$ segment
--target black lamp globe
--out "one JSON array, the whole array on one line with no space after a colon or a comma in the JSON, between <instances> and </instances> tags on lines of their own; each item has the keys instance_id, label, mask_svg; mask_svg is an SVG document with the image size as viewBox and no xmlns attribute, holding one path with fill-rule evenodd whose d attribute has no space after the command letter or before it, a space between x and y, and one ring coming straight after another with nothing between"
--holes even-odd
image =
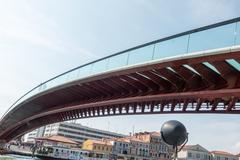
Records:
<instances>
[{"instance_id":1,"label":"black lamp globe","mask_svg":"<svg viewBox=\"0 0 240 160\"><path fill-rule=\"evenodd\" d=\"M188 136L188 134L185 127L181 122L175 120L171 120L164 123L161 128L161 134L163 141L167 143L169 145L171 145L175 147L180 146L187 140Z\"/></svg>"}]
</instances>

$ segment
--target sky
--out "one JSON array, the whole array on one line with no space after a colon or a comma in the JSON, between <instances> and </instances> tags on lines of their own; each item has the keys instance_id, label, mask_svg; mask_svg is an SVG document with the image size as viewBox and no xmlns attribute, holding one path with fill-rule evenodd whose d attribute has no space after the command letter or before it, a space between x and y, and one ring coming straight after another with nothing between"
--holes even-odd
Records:
<instances>
[{"instance_id":1,"label":"sky","mask_svg":"<svg viewBox=\"0 0 240 160\"><path fill-rule=\"evenodd\" d=\"M0 117L10 107L12 103L22 95L35 86L59 74L83 64L128 48L188 30L226 20L240 16L240 11L239 9L240 1L236 0L187 0L183 1L171 0L100 0L43 0L39 1L29 0L0 0ZM121 133L128 134L134 130L135 132L144 131L159 131L163 123L168 120L173 119L181 121L186 127L189 133L189 140L188 144L199 144L211 151L212 150L223 150L235 153L240 153L240 115L178 115L170 114L168 115L122 116L77 120L78 122L89 126Z\"/></svg>"}]
</instances>

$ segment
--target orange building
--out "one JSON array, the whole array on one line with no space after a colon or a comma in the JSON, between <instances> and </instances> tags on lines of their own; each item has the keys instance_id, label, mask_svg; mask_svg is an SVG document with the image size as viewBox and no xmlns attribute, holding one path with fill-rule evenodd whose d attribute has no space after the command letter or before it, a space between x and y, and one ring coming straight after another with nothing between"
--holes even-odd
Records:
<instances>
[{"instance_id":1,"label":"orange building","mask_svg":"<svg viewBox=\"0 0 240 160\"><path fill-rule=\"evenodd\" d=\"M93 157L103 158L107 158L111 153L112 155L113 147L113 146L109 141L105 140L92 140L90 139L85 141L84 140L82 148L83 150L87 150L91 152Z\"/></svg>"}]
</instances>

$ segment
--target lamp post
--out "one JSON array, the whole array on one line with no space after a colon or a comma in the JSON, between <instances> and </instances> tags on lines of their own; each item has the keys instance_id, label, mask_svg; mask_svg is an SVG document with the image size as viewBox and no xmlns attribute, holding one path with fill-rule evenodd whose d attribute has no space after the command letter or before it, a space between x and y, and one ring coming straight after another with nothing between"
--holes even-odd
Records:
<instances>
[{"instance_id":1,"label":"lamp post","mask_svg":"<svg viewBox=\"0 0 240 160\"><path fill-rule=\"evenodd\" d=\"M161 134L163 141L169 145L173 146L174 151L173 158L175 160L177 160L177 154L184 146L187 143L188 139L188 134L185 127L181 122L175 120L171 120L164 123L161 128Z\"/></svg>"}]
</instances>

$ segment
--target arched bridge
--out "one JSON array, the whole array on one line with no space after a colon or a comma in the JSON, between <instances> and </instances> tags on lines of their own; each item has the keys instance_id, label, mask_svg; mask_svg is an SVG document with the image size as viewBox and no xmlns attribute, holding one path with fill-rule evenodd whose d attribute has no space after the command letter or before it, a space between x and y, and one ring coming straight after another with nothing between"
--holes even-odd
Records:
<instances>
[{"instance_id":1,"label":"arched bridge","mask_svg":"<svg viewBox=\"0 0 240 160\"><path fill-rule=\"evenodd\" d=\"M0 122L0 140L8 141L36 128L48 124L61 121L91 117L119 115L154 114L179 113L217 113L240 114L240 108L239 104L240 96L240 18L236 18L231 20L196 29L165 38L132 48L87 64L76 68L47 81L33 89L24 95L5 113Z\"/></svg>"}]
</instances>

